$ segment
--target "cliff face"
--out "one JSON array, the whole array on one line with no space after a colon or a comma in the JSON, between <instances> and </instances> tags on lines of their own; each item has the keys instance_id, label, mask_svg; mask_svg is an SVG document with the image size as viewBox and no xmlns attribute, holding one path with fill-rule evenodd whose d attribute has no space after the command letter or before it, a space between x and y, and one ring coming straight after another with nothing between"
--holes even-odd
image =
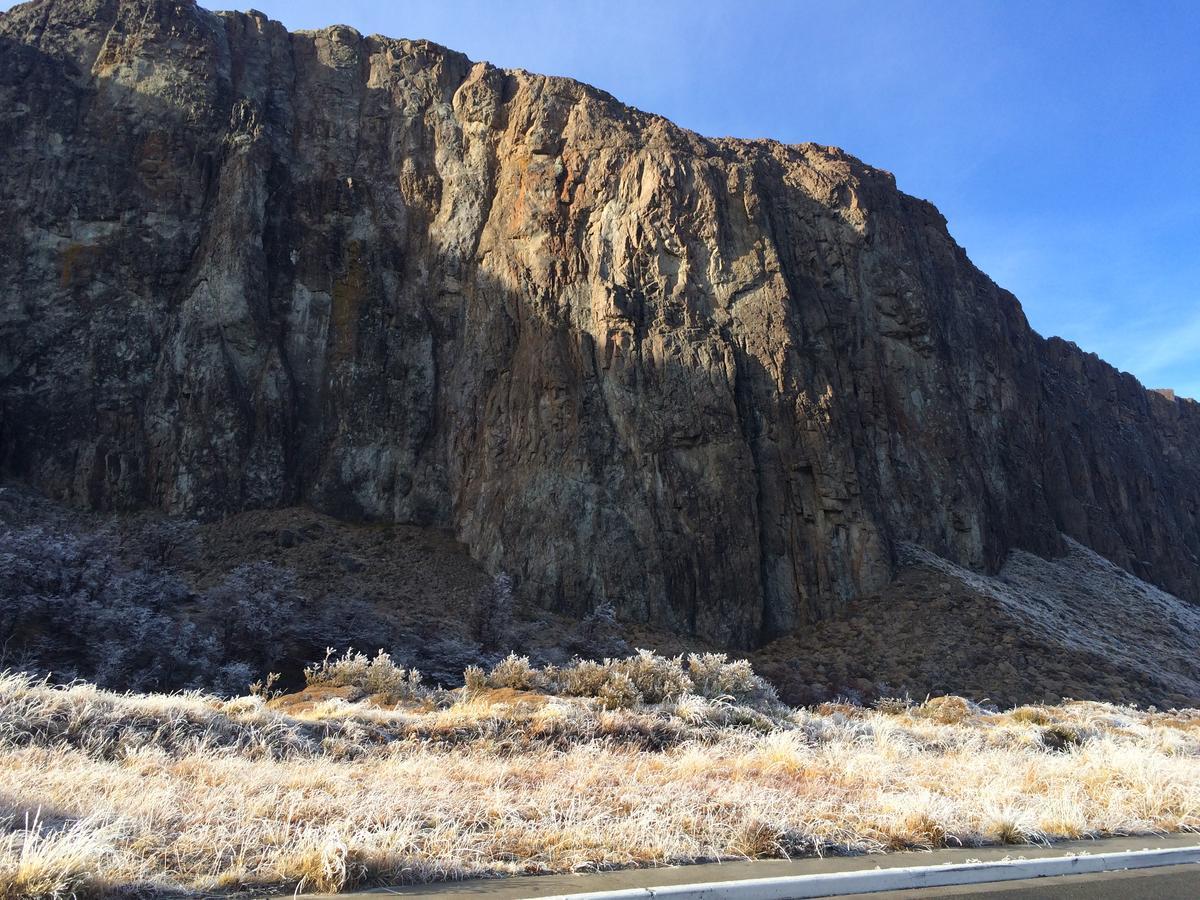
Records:
<instances>
[{"instance_id":1,"label":"cliff face","mask_svg":"<svg viewBox=\"0 0 1200 900\"><path fill-rule=\"evenodd\" d=\"M800 628L891 580L899 545L913 542L963 566L995 572L1012 548L1056 555L1064 533L1178 597L1200 603L1200 404L1163 398L1072 345L1033 333L1014 298L973 267L932 206L898 192L891 176L830 147L705 139L575 82L498 69L425 42L365 37L346 27L292 34L258 14L209 13L184 0L40 0L0 16L0 469L89 508L155 507L204 516L303 502L340 516L449 526L490 569L511 571L526 594L570 612L610 600L622 615L741 647Z\"/></svg>"}]
</instances>

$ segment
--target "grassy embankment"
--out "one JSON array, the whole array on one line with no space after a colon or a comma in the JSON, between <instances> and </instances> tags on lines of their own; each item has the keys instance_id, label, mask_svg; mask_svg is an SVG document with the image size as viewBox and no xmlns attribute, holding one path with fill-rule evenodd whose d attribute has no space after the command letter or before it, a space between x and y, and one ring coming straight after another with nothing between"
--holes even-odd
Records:
<instances>
[{"instance_id":1,"label":"grassy embankment","mask_svg":"<svg viewBox=\"0 0 1200 900\"><path fill-rule=\"evenodd\" d=\"M887 701L874 710L831 704L807 711L784 708L746 666L704 656L685 661L642 655L631 660L538 672L512 657L490 673L470 669L460 691L432 691L385 658L329 660L309 671L310 689L292 697L223 699L201 695L120 695L85 685L57 687L14 673L0 678L0 897L101 896L137 885L139 891L336 890L371 884L849 850L871 851L1200 829L1200 711L1160 712L1082 702L991 713L953 696L916 704Z\"/></svg>"}]
</instances>

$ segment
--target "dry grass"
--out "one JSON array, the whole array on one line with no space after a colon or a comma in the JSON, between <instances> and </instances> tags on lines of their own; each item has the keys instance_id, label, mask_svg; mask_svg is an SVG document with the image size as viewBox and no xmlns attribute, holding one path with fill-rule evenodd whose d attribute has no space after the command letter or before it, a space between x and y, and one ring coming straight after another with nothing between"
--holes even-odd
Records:
<instances>
[{"instance_id":1,"label":"dry grass","mask_svg":"<svg viewBox=\"0 0 1200 900\"><path fill-rule=\"evenodd\" d=\"M0 838L0 900L20 900L24 898L46 898L75 897L106 893L111 886L99 874L114 851L117 834L112 827L83 819L55 828L47 828L36 815L32 819L26 817L18 830L11 830Z\"/></svg>"},{"instance_id":2,"label":"dry grass","mask_svg":"<svg viewBox=\"0 0 1200 900\"><path fill-rule=\"evenodd\" d=\"M875 711L840 705L812 711L746 707L689 694L632 709L607 709L602 698L543 697L508 687L436 695L422 709L392 709L333 697L292 716L277 711L258 696L227 701L199 695L121 696L83 685L57 689L20 675L0 677L0 898L103 895L114 884L146 891L339 890L358 885L853 849L866 851L1200 829L1200 712L1155 713L1096 703L1072 703L994 714L953 697L916 706L894 701Z\"/></svg>"}]
</instances>

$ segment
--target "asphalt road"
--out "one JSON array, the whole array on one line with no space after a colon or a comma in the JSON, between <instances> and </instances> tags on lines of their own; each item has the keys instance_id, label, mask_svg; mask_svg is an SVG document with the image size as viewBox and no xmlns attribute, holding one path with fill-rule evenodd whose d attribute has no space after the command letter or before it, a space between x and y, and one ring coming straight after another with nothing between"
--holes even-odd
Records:
<instances>
[{"instance_id":1,"label":"asphalt road","mask_svg":"<svg viewBox=\"0 0 1200 900\"><path fill-rule=\"evenodd\" d=\"M849 895L838 900L929 900L933 898L979 898L983 900L1200 900L1200 863L1136 871L1105 873L1093 875L1043 878L1028 881Z\"/></svg>"},{"instance_id":2,"label":"asphalt road","mask_svg":"<svg viewBox=\"0 0 1200 900\"><path fill-rule=\"evenodd\" d=\"M987 847L865 856L731 862L690 866L624 870L591 874L501 878L374 889L356 894L339 895L339 900L380 900L380 895L412 898L427 897L442 900L522 900L566 894L765 877L772 877L907 866L921 866L1019 858L1030 859L1065 856L1071 853L1101 853L1200 846L1200 834L1171 835L1064 842L1047 846ZM978 897L982 900L1060 900L1152 900L1200 900L1200 863L1135 871L1052 877L1022 881L853 895L874 900L922 900L926 898Z\"/></svg>"},{"instance_id":3,"label":"asphalt road","mask_svg":"<svg viewBox=\"0 0 1200 900\"><path fill-rule=\"evenodd\" d=\"M1094 875L1051 877L1015 882L845 895L837 900L927 900L953 898L978 898L982 900L1200 900L1200 863L1136 871L1103 873ZM485 899L492 893L487 885L473 890L458 891L452 886L445 892L400 893L396 896L457 897L473 895ZM382 891L375 893L358 895L376 900L393 892Z\"/></svg>"},{"instance_id":4,"label":"asphalt road","mask_svg":"<svg viewBox=\"0 0 1200 900\"><path fill-rule=\"evenodd\" d=\"M1038 878L1028 881L845 895L837 900L932 900L936 898L979 898L983 900L1200 900L1200 863L1136 871L1104 873L1093 875ZM488 889L458 892L452 888L446 892L411 894L404 892L398 896L457 897L470 893L480 897L488 897ZM388 890L359 896L376 899L393 893Z\"/></svg>"}]
</instances>

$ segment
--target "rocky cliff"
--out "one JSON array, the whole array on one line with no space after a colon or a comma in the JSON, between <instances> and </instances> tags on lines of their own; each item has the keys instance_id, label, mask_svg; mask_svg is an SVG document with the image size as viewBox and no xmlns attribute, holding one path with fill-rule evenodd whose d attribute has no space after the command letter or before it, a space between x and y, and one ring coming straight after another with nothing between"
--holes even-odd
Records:
<instances>
[{"instance_id":1,"label":"rocky cliff","mask_svg":"<svg viewBox=\"0 0 1200 900\"><path fill-rule=\"evenodd\" d=\"M204 517L302 502L347 519L379 519L449 527L490 570L508 570L543 605L575 613L609 600L623 616L741 648L802 629L891 580L901 546L919 545L963 567L994 573L1013 549L1058 556L1064 534L1180 598L1200 603L1200 404L1159 396L1073 345L1033 333L1015 300L972 265L933 206L897 191L893 177L830 147L702 138L580 83L495 68L426 42L363 36L347 26L293 34L258 13L210 13L185 0L37 0L0 17L0 470L74 503L103 510L148 506Z\"/></svg>"}]
</instances>

